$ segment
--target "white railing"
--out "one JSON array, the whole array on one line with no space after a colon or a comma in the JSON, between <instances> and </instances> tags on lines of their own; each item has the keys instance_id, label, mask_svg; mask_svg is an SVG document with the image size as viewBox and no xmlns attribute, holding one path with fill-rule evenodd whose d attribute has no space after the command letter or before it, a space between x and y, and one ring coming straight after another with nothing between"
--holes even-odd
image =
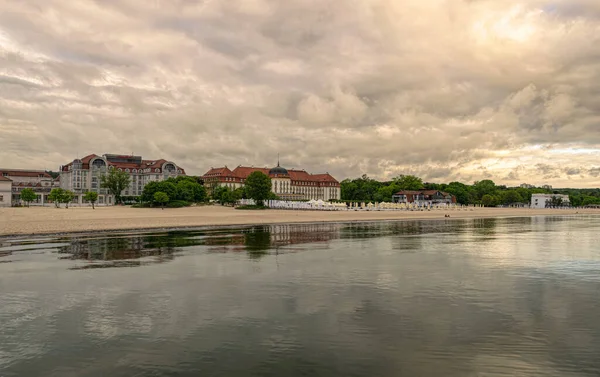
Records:
<instances>
[{"instance_id":1,"label":"white railing","mask_svg":"<svg viewBox=\"0 0 600 377\"><path fill-rule=\"evenodd\" d=\"M298 201L268 200L264 202L266 207L273 209L302 210L340 211L420 211L443 210L472 210L483 206L477 205L471 205L469 206L457 204L440 204L418 203L392 203L388 202L376 203L352 203L348 204L343 202L341 203L317 201L302 202ZM255 201L251 199L241 199L237 205L255 205Z\"/></svg>"}]
</instances>

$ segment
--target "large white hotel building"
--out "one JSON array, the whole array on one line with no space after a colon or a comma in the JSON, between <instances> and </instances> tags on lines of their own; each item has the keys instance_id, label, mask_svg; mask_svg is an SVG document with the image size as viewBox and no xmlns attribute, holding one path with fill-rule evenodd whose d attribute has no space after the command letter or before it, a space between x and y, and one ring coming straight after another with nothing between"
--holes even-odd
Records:
<instances>
[{"instance_id":1,"label":"large white hotel building","mask_svg":"<svg viewBox=\"0 0 600 377\"><path fill-rule=\"evenodd\" d=\"M202 176L205 185L209 193L217 186L225 186L232 189L236 189L244 186L246 178L253 172L258 171L262 172L271 178L272 192L284 200L310 200L310 199L327 201L332 200L339 200L341 197L341 187L339 182L332 176L328 173L320 174L311 174L303 170L285 169L278 164L272 169L267 168L240 166L232 170L226 167L212 168Z\"/></svg>"},{"instance_id":2,"label":"large white hotel building","mask_svg":"<svg viewBox=\"0 0 600 377\"><path fill-rule=\"evenodd\" d=\"M83 195L88 191L96 191L99 195L98 204L114 204L114 199L107 190L100 187L100 176L106 174L107 170L112 168L127 172L131 178L130 186L122 192L122 196L141 196L144 186L148 183L154 181L160 181L180 175L185 175L185 170L178 166L174 162L163 159L153 160L144 160L141 156L108 154L100 155L92 154L80 159L76 159L60 168L60 187L75 192L74 204L83 204Z\"/></svg>"}]
</instances>

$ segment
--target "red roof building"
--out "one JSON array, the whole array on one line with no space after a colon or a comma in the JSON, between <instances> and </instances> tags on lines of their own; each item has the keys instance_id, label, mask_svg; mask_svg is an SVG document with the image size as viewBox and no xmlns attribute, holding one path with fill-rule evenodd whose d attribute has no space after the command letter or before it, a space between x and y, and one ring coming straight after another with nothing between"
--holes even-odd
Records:
<instances>
[{"instance_id":1,"label":"red roof building","mask_svg":"<svg viewBox=\"0 0 600 377\"><path fill-rule=\"evenodd\" d=\"M76 200L81 200L84 193L88 191L97 191L99 195L98 204L112 204L113 199L106 190L100 187L100 176L104 174L110 169L117 169L128 173L131 178L130 185L123 191L122 196L139 196L148 182L159 181L185 174L185 170L174 163L165 159L147 160L139 156L129 155L107 154L102 155L90 154L80 159L76 159L69 163L60 167L60 184L62 188L72 191L76 194Z\"/></svg>"},{"instance_id":2,"label":"red roof building","mask_svg":"<svg viewBox=\"0 0 600 377\"><path fill-rule=\"evenodd\" d=\"M287 200L302 200L319 199L327 201L336 199L339 200L341 195L340 183L328 173L322 174L310 174L304 170L286 169L282 167L278 164L275 168L239 166L232 170L227 167L213 168L206 172L202 177L209 193L217 186L226 186L233 190L243 187L248 176L255 171L259 171L270 177L272 182L272 192L282 199Z\"/></svg>"},{"instance_id":3,"label":"red roof building","mask_svg":"<svg viewBox=\"0 0 600 377\"><path fill-rule=\"evenodd\" d=\"M400 203L415 203L423 205L436 204L449 204L456 203L456 197L448 193L442 191L436 190L404 190L396 193L392 196L393 202Z\"/></svg>"},{"instance_id":4,"label":"red roof building","mask_svg":"<svg viewBox=\"0 0 600 377\"><path fill-rule=\"evenodd\" d=\"M11 169L6 169L0 168L0 181L5 182L10 182L10 195L3 193L3 200L1 204L5 206L7 205L18 204L20 201L20 193L24 188L29 188L38 194L38 201L31 204L35 205L38 204L43 204L45 196L49 194L52 188L59 186L59 183L55 181L49 173L43 170ZM6 183L2 186L6 187Z\"/></svg>"}]
</instances>

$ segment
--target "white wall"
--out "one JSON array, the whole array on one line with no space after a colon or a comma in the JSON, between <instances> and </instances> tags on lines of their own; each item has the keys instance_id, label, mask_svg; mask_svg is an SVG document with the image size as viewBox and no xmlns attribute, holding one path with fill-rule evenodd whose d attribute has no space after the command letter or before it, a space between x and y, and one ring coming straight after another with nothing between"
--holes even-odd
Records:
<instances>
[{"instance_id":1,"label":"white wall","mask_svg":"<svg viewBox=\"0 0 600 377\"><path fill-rule=\"evenodd\" d=\"M12 202L12 182L10 181L0 181L0 196L2 196L2 199L0 201L0 207L10 207Z\"/></svg>"},{"instance_id":2,"label":"white wall","mask_svg":"<svg viewBox=\"0 0 600 377\"><path fill-rule=\"evenodd\" d=\"M546 203L550 201L554 197L562 198L564 204L565 203L570 203L569 197L568 195L554 194L533 194L531 198L531 203L530 207L533 208L546 208Z\"/></svg>"}]
</instances>

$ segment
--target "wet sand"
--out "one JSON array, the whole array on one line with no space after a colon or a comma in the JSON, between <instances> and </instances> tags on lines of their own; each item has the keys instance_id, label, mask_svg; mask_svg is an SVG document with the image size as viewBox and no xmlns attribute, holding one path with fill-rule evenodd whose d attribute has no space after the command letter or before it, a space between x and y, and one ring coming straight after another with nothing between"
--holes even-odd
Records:
<instances>
[{"instance_id":1,"label":"wet sand","mask_svg":"<svg viewBox=\"0 0 600 377\"><path fill-rule=\"evenodd\" d=\"M48 207L14 208L0 208L0 235L27 235L98 231L218 226L287 223L335 222L434 219L445 219L445 213L456 219L472 218L515 217L549 215L580 215L593 214L600 215L600 210L596 209L583 210L578 209L557 210L553 209L480 208L464 210L400 211L330 211L254 210L237 210L228 207L214 206L204 206L173 209L117 207L99 207L94 210L90 207L59 208Z\"/></svg>"}]
</instances>

